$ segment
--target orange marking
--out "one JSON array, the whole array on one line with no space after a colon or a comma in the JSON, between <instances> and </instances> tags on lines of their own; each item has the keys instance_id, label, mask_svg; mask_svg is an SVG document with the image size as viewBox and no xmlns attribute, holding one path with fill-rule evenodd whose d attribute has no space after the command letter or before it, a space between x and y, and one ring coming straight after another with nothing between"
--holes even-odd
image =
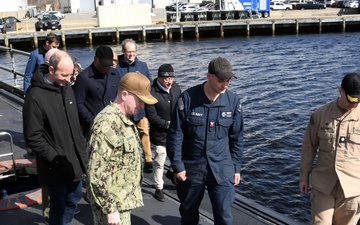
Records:
<instances>
[{"instance_id":1,"label":"orange marking","mask_svg":"<svg viewBox=\"0 0 360 225\"><path fill-rule=\"evenodd\" d=\"M29 193L25 195L20 196L11 198L8 197L4 199L0 199L0 211L10 210L17 209L22 209L36 204L40 204L42 203L41 192L41 188L38 188Z\"/></svg>"},{"instance_id":2,"label":"orange marking","mask_svg":"<svg viewBox=\"0 0 360 225\"><path fill-rule=\"evenodd\" d=\"M32 168L36 168L36 160L34 159L16 159L15 162L16 168L27 168L25 167ZM3 170L7 170L13 168L12 160L8 160L6 161L0 161L0 171Z\"/></svg>"}]
</instances>

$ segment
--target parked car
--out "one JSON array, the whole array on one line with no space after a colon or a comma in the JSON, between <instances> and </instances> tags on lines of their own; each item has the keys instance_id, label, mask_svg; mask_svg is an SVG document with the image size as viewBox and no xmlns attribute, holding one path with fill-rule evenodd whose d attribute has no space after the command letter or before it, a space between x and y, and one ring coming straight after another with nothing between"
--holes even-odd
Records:
<instances>
[{"instance_id":1,"label":"parked car","mask_svg":"<svg viewBox=\"0 0 360 225\"><path fill-rule=\"evenodd\" d=\"M356 0L352 1L344 1L343 7L346 8L358 8L358 1Z\"/></svg>"},{"instance_id":2,"label":"parked car","mask_svg":"<svg viewBox=\"0 0 360 225\"><path fill-rule=\"evenodd\" d=\"M294 8L294 9L298 9L302 10L307 9L325 9L326 7L327 6L323 3L314 2L310 1L311 2L304 3L300 3L295 5Z\"/></svg>"},{"instance_id":3,"label":"parked car","mask_svg":"<svg viewBox=\"0 0 360 225\"><path fill-rule=\"evenodd\" d=\"M326 0L325 2L327 7L329 7L333 5L336 1L334 0Z\"/></svg>"},{"instance_id":4,"label":"parked car","mask_svg":"<svg viewBox=\"0 0 360 225\"><path fill-rule=\"evenodd\" d=\"M3 34L7 33L6 32L5 26L5 22L1 17L0 19L0 32Z\"/></svg>"},{"instance_id":5,"label":"parked car","mask_svg":"<svg viewBox=\"0 0 360 225\"><path fill-rule=\"evenodd\" d=\"M177 3L174 3L166 6L165 7L166 12L167 11L171 11L173 5Z\"/></svg>"},{"instance_id":6,"label":"parked car","mask_svg":"<svg viewBox=\"0 0 360 225\"><path fill-rule=\"evenodd\" d=\"M61 24L60 20L57 16L50 14L44 14L42 17L42 19L40 19L35 23L35 27L36 31L40 31L41 29L45 31L48 29L54 30L59 29L57 30L61 30Z\"/></svg>"},{"instance_id":7,"label":"parked car","mask_svg":"<svg viewBox=\"0 0 360 225\"><path fill-rule=\"evenodd\" d=\"M201 7L205 6L210 3L215 3L212 1L202 1L199 5L199 7Z\"/></svg>"},{"instance_id":8,"label":"parked car","mask_svg":"<svg viewBox=\"0 0 360 225\"><path fill-rule=\"evenodd\" d=\"M285 4L282 2L270 2L270 9L273 10L291 10L293 6L290 4Z\"/></svg>"},{"instance_id":9,"label":"parked car","mask_svg":"<svg viewBox=\"0 0 360 225\"><path fill-rule=\"evenodd\" d=\"M201 6L199 5L201 10L215 10L215 8L216 8L214 3L209 3L203 6Z\"/></svg>"},{"instance_id":10,"label":"parked car","mask_svg":"<svg viewBox=\"0 0 360 225\"><path fill-rule=\"evenodd\" d=\"M200 8L198 4L189 4L182 6L180 11L183 12L191 12L199 10Z\"/></svg>"},{"instance_id":11,"label":"parked car","mask_svg":"<svg viewBox=\"0 0 360 225\"><path fill-rule=\"evenodd\" d=\"M287 0L282 3L287 4L288 4L292 5L292 9L294 9L295 5L303 2L300 2L300 0Z\"/></svg>"},{"instance_id":12,"label":"parked car","mask_svg":"<svg viewBox=\"0 0 360 225\"><path fill-rule=\"evenodd\" d=\"M342 8L344 4L344 1L342 0L338 1L335 1L332 5L332 7L337 8Z\"/></svg>"},{"instance_id":13,"label":"parked car","mask_svg":"<svg viewBox=\"0 0 360 225\"><path fill-rule=\"evenodd\" d=\"M178 10L180 11L181 8L185 5L187 5L187 3L183 2L178 2ZM169 11L176 11L176 3L173 3L171 6Z\"/></svg>"},{"instance_id":14,"label":"parked car","mask_svg":"<svg viewBox=\"0 0 360 225\"><path fill-rule=\"evenodd\" d=\"M47 11L46 14L51 14L56 16L60 19L64 19L65 17L66 16L62 13L57 11Z\"/></svg>"},{"instance_id":15,"label":"parked car","mask_svg":"<svg viewBox=\"0 0 360 225\"><path fill-rule=\"evenodd\" d=\"M3 23L2 33L6 33L8 31L16 31L16 23L20 23L21 21L15 17L13 16L10 16L2 18L2 25Z\"/></svg>"}]
</instances>

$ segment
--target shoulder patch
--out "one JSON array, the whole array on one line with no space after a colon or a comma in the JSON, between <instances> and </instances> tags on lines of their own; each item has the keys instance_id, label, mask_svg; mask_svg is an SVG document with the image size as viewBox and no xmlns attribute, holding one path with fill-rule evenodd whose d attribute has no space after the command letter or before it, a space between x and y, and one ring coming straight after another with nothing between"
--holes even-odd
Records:
<instances>
[{"instance_id":1,"label":"shoulder patch","mask_svg":"<svg viewBox=\"0 0 360 225\"><path fill-rule=\"evenodd\" d=\"M184 103L182 98L179 98L177 103L178 105L179 110L183 111L184 109Z\"/></svg>"},{"instance_id":2,"label":"shoulder patch","mask_svg":"<svg viewBox=\"0 0 360 225\"><path fill-rule=\"evenodd\" d=\"M312 125L316 124L315 123L314 116L313 114L310 118L309 124Z\"/></svg>"},{"instance_id":3,"label":"shoulder patch","mask_svg":"<svg viewBox=\"0 0 360 225\"><path fill-rule=\"evenodd\" d=\"M241 113L242 111L242 107L240 102L237 110L239 110L237 111Z\"/></svg>"}]
</instances>

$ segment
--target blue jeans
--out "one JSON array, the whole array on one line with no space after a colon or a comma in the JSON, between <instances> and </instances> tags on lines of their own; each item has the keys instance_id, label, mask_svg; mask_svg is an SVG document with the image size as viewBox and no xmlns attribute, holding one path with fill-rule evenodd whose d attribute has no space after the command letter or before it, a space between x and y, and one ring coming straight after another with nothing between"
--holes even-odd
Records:
<instances>
[{"instance_id":1,"label":"blue jeans","mask_svg":"<svg viewBox=\"0 0 360 225\"><path fill-rule=\"evenodd\" d=\"M49 225L70 225L74 215L75 210L77 206L77 203L81 200L82 196L82 180L65 184L53 185L48 185L48 189L50 200L50 202Z\"/></svg>"}]
</instances>

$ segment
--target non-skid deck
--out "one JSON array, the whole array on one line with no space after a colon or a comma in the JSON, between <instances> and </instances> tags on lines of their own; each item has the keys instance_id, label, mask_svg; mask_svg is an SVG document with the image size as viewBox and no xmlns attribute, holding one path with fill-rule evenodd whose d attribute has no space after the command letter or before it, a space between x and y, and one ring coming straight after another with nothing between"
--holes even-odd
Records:
<instances>
[{"instance_id":1,"label":"non-skid deck","mask_svg":"<svg viewBox=\"0 0 360 225\"><path fill-rule=\"evenodd\" d=\"M181 225L181 220L178 209L179 205L176 193L176 187L164 175L164 189L166 200L165 202L159 202L153 197L154 191L152 174L144 174L143 192L144 206L136 209L132 211L132 224L137 225ZM23 224L30 225L35 224L40 225L44 224L44 219L42 215L40 195L39 187L25 193L17 193L6 197L2 202L5 206L9 205L9 210L0 210L0 225L18 225ZM34 157L27 154L27 148L23 140L22 125L22 106L23 100L1 89L0 90L0 131L5 131L11 134L13 139L14 145L15 158L17 162L33 161ZM233 209L234 225L254 225L287 224L296 225L297 223L284 216L277 213L237 194L235 203ZM90 205L82 199L79 204L80 214L75 215L72 225L93 225L92 213ZM206 193L200 208L201 216L200 225L209 225L213 224L211 206L209 198ZM0 140L0 154L10 151L6 140ZM36 202L31 202L25 195L29 196ZM10 205L19 205L14 209L10 209ZM25 196L25 202L16 199L23 199Z\"/></svg>"}]
</instances>

